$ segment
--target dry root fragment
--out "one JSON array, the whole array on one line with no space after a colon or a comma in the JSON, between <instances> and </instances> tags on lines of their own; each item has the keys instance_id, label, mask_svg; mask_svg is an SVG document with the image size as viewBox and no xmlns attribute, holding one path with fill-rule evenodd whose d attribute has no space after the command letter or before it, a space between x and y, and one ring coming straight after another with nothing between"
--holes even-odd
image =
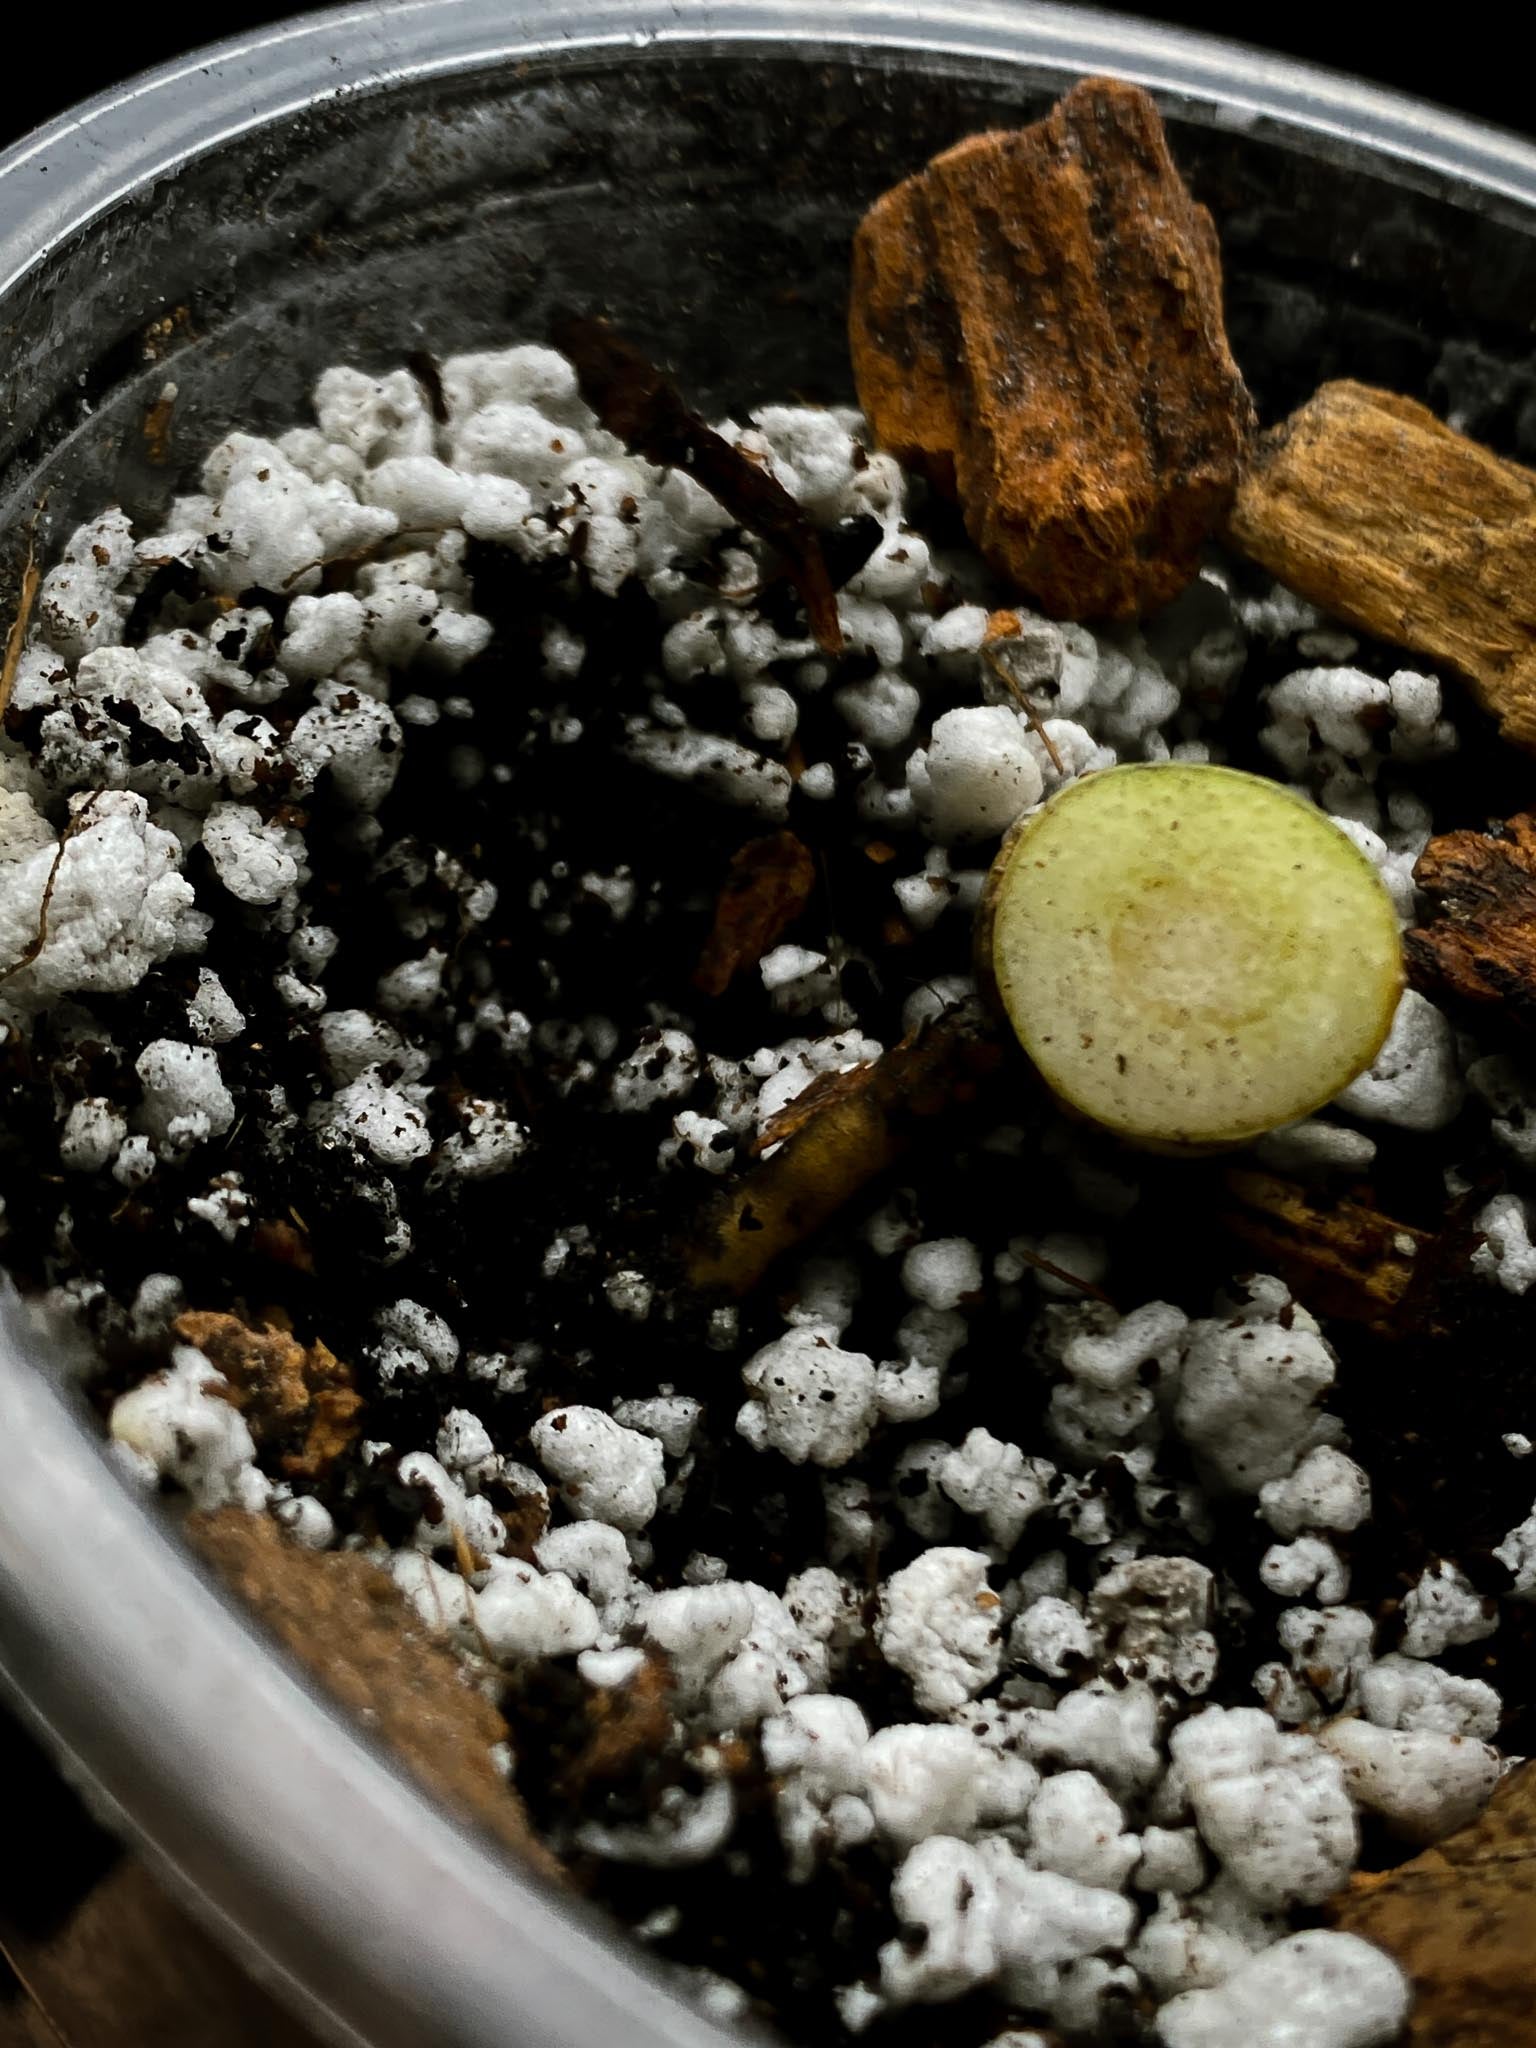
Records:
<instances>
[{"instance_id":1,"label":"dry root fragment","mask_svg":"<svg viewBox=\"0 0 1536 2048\"><path fill-rule=\"evenodd\" d=\"M992 563L1057 616L1131 617L1169 601L1197 571L1199 547L1224 517L1253 422L1252 406L1224 336L1218 244L1209 213L1192 200L1172 161L1159 115L1145 91L1110 79L1090 79L1075 87L1045 119L1024 130L974 135L877 200L855 237L849 331L859 399L879 440L959 499L971 537Z\"/></svg>"},{"instance_id":2,"label":"dry root fragment","mask_svg":"<svg viewBox=\"0 0 1536 2048\"><path fill-rule=\"evenodd\" d=\"M685 472L747 529L770 543L779 552L804 605L812 634L825 653L841 654L844 644L835 590L819 537L802 507L777 479L724 438L687 405L675 385L635 347L600 319L573 318L560 322L553 340L574 366L582 394L605 428L652 462Z\"/></svg>"},{"instance_id":3,"label":"dry root fragment","mask_svg":"<svg viewBox=\"0 0 1536 2048\"><path fill-rule=\"evenodd\" d=\"M448 426L451 415L443 385L441 367L437 359L428 349L408 351L403 360L425 395L434 421L438 426Z\"/></svg>"},{"instance_id":4,"label":"dry root fragment","mask_svg":"<svg viewBox=\"0 0 1536 2048\"><path fill-rule=\"evenodd\" d=\"M999 610L990 615L984 635L981 652L992 673L1017 705L1045 751L1058 777L1065 778L1067 772L1059 752L1031 696L1017 673L1011 655L1025 631L1016 613L1010 610ZM1054 671L1040 679L1054 683L1060 678Z\"/></svg>"},{"instance_id":5,"label":"dry root fragment","mask_svg":"<svg viewBox=\"0 0 1536 2048\"><path fill-rule=\"evenodd\" d=\"M31 616L41 579L36 557L36 516L28 529L25 557L21 575L16 607L0 658L0 724L4 721L26 639Z\"/></svg>"},{"instance_id":6,"label":"dry root fragment","mask_svg":"<svg viewBox=\"0 0 1536 2048\"><path fill-rule=\"evenodd\" d=\"M167 386L156 400L147 407L141 423L141 431L146 459L153 466L164 467L171 461L171 441L176 400L176 393L173 387Z\"/></svg>"},{"instance_id":7,"label":"dry root fragment","mask_svg":"<svg viewBox=\"0 0 1536 2048\"><path fill-rule=\"evenodd\" d=\"M537 1564L536 1546L546 1532L549 1520L549 1497L543 1490L533 1493L516 1491L504 1480L498 1479L484 1489L505 1529L503 1554L529 1564Z\"/></svg>"},{"instance_id":8,"label":"dry root fragment","mask_svg":"<svg viewBox=\"0 0 1536 2048\"><path fill-rule=\"evenodd\" d=\"M693 978L695 986L710 997L723 994L736 974L757 964L805 909L815 885L815 867L811 854L794 834L784 831L750 841L735 852L718 899L713 926Z\"/></svg>"},{"instance_id":9,"label":"dry root fragment","mask_svg":"<svg viewBox=\"0 0 1536 2048\"><path fill-rule=\"evenodd\" d=\"M356 1553L309 1551L287 1541L270 1518L227 1509L188 1517L187 1533L227 1587L246 1602L342 1707L366 1721L428 1791L465 1817L477 1821L549 1877L560 1877L560 1865L532 1834L519 1797L495 1765L489 1751L509 1734L501 1714L464 1676L453 1652L427 1635L412 1608L381 1569Z\"/></svg>"},{"instance_id":10,"label":"dry root fragment","mask_svg":"<svg viewBox=\"0 0 1536 2048\"><path fill-rule=\"evenodd\" d=\"M758 1162L712 1201L684 1257L685 1276L696 1288L741 1296L749 1292L781 1255L804 1242L921 1139L953 1135L952 1116L970 1107L1002 1065L1006 1051L974 1009L955 1009L912 1034L876 1060L841 1075L820 1077L764 1133L765 1142L782 1141L781 1148Z\"/></svg>"},{"instance_id":11,"label":"dry root fragment","mask_svg":"<svg viewBox=\"0 0 1536 2048\"><path fill-rule=\"evenodd\" d=\"M61 870L65 851L70 841L84 831L90 823L97 799L106 792L98 790L91 792L65 825L60 835L40 899L37 926L34 934L19 956L0 970L0 986L9 981L38 959L48 940L48 918Z\"/></svg>"},{"instance_id":12,"label":"dry root fragment","mask_svg":"<svg viewBox=\"0 0 1536 2048\"><path fill-rule=\"evenodd\" d=\"M280 1456L283 1471L291 1477L319 1479L358 1437L363 1402L354 1385L351 1370L318 1339L305 1348L275 1312L255 1327L227 1312L187 1311L173 1325L177 1337L201 1351L228 1383L227 1398L243 1412L257 1446L294 1445Z\"/></svg>"},{"instance_id":13,"label":"dry root fragment","mask_svg":"<svg viewBox=\"0 0 1536 2048\"><path fill-rule=\"evenodd\" d=\"M1455 670L1512 743L1536 751L1536 474L1493 453L1448 427L1413 400L1350 381L1327 383L1288 420L1262 438L1233 505L1228 532L1231 542L1294 590L1348 623Z\"/></svg>"},{"instance_id":14,"label":"dry root fragment","mask_svg":"<svg viewBox=\"0 0 1536 2048\"><path fill-rule=\"evenodd\" d=\"M1435 1254L1440 1240L1386 1216L1355 1195L1321 1196L1279 1176L1234 1169L1224 1177L1229 1201L1220 1218L1229 1233L1253 1253L1256 1266L1281 1277L1309 1311L1365 1326L1381 1335L1397 1335L1418 1312L1432 1313L1433 1303L1425 1298L1446 1275ZM1468 1255L1476 1239L1469 1236L1465 1245Z\"/></svg>"},{"instance_id":15,"label":"dry root fragment","mask_svg":"<svg viewBox=\"0 0 1536 2048\"><path fill-rule=\"evenodd\" d=\"M1410 2048L1532 2048L1536 2041L1536 2005L1531 1996L1531 1957L1536 1945L1536 1771L1527 1765L1502 1783L1479 1819L1400 1867L1381 1874L1360 1873L1330 1907L1332 1924L1372 1941L1396 1957L1414 1984L1415 2000L1405 2039Z\"/></svg>"},{"instance_id":16,"label":"dry root fragment","mask_svg":"<svg viewBox=\"0 0 1536 2048\"><path fill-rule=\"evenodd\" d=\"M1528 1029L1536 1029L1536 814L1524 814L1484 831L1460 830L1429 841L1417 865L1414 878L1431 905L1427 922L1405 935L1405 952L1410 978L1417 987L1436 998L1453 998L1475 1006L1502 1005L1510 1019Z\"/></svg>"}]
</instances>

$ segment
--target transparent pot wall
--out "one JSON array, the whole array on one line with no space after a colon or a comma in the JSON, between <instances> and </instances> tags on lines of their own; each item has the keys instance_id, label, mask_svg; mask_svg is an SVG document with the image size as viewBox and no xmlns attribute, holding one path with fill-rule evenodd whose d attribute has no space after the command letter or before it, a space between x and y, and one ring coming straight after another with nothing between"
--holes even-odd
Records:
<instances>
[{"instance_id":1,"label":"transparent pot wall","mask_svg":"<svg viewBox=\"0 0 1536 2048\"><path fill-rule=\"evenodd\" d=\"M842 327L848 235L863 205L889 182L965 132L1033 117L1061 86L1061 74L929 56L731 51L690 55L652 44L354 92L284 117L124 198L5 301L0 329L0 504L7 522L45 485L51 531L110 492L136 513L155 514L210 440L231 424L274 430L301 416L315 372L337 359L382 367L409 353L541 337L562 307L607 308L711 405L741 405L765 395L849 396ZM1209 106L1167 98L1178 156L1222 228L1235 347L1270 417L1329 375L1360 374L1453 406L1476 432L1536 441L1529 335L1536 308L1536 245L1517 215L1406 187L1349 142L1266 135L1263 123L1228 124ZM152 463L141 422L168 378L178 387L168 462Z\"/></svg>"}]
</instances>

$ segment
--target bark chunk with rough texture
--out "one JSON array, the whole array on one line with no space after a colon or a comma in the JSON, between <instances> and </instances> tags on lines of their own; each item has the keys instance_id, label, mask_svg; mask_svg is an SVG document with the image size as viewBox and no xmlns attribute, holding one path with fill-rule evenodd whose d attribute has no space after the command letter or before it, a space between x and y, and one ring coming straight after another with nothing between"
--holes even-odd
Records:
<instances>
[{"instance_id":1,"label":"bark chunk with rough texture","mask_svg":"<svg viewBox=\"0 0 1536 2048\"><path fill-rule=\"evenodd\" d=\"M877 200L858 229L853 254L849 333L860 402L880 442L959 499L972 538L992 563L1058 617L1132 617L1170 601L1197 571L1200 546L1225 516L1252 426L1252 405L1226 342L1216 230L1178 176L1154 102L1141 89L1110 79L1087 79L1031 128L970 136Z\"/></svg>"},{"instance_id":2,"label":"bark chunk with rough texture","mask_svg":"<svg viewBox=\"0 0 1536 2048\"><path fill-rule=\"evenodd\" d=\"M1227 1233L1250 1251L1259 1270L1277 1273L1306 1308L1317 1314L1364 1326L1382 1335L1394 1335L1415 1308L1416 1283L1421 1280L1426 1252L1434 1245L1428 1234L1385 1215L1356 1193L1323 1194L1276 1175L1238 1169L1225 1176L1227 1200L1219 1218Z\"/></svg>"},{"instance_id":3,"label":"bark chunk with rough texture","mask_svg":"<svg viewBox=\"0 0 1536 2048\"><path fill-rule=\"evenodd\" d=\"M1531 1995L1531 1957L1536 1938L1536 1771L1528 1765L1502 1782L1480 1818L1398 1868L1382 1873L1360 1873L1330 1907L1331 1923L1377 1944L1397 1959L1413 1984L1415 1999L1405 2038L1408 2048L1530 2048L1536 2041L1536 2008Z\"/></svg>"},{"instance_id":4,"label":"bark chunk with rough texture","mask_svg":"<svg viewBox=\"0 0 1536 2048\"><path fill-rule=\"evenodd\" d=\"M1512 743L1536 752L1536 475L1451 429L1414 400L1351 381L1329 382L1285 422L1262 438L1232 507L1228 539L1285 584L1339 619L1454 670Z\"/></svg>"},{"instance_id":5,"label":"bark chunk with rough texture","mask_svg":"<svg viewBox=\"0 0 1536 2048\"><path fill-rule=\"evenodd\" d=\"M1512 1022L1536 1031L1536 814L1524 814L1484 830L1459 830L1431 840L1418 860L1414 877L1430 908L1425 921L1404 936L1409 975L1416 986L1436 999L1450 998L1479 1008L1500 1007Z\"/></svg>"},{"instance_id":6,"label":"bark chunk with rough texture","mask_svg":"<svg viewBox=\"0 0 1536 2048\"><path fill-rule=\"evenodd\" d=\"M561 1876L558 1861L533 1834L520 1798L492 1757L493 1748L507 1739L507 1724L495 1706L468 1680L452 1650L428 1632L385 1571L358 1553L309 1551L287 1541L268 1517L226 1509L189 1516L186 1531L201 1556L340 1705L365 1721L419 1782L460 1816L477 1822L549 1878Z\"/></svg>"},{"instance_id":7,"label":"bark chunk with rough texture","mask_svg":"<svg viewBox=\"0 0 1536 2048\"><path fill-rule=\"evenodd\" d=\"M251 1324L229 1312L189 1310L176 1319L175 1336L199 1349L226 1381L225 1398L242 1411L257 1445L281 1450L282 1469L289 1478L317 1479L324 1476L360 1435L363 1403L350 1370L318 1337L307 1347L299 1343L278 1310Z\"/></svg>"}]
</instances>

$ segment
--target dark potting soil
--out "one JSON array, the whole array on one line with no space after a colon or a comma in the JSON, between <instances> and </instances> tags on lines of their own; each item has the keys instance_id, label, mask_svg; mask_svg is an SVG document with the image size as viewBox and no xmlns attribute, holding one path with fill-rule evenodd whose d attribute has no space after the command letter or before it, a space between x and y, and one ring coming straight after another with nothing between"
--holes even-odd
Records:
<instances>
[{"instance_id":1,"label":"dark potting soil","mask_svg":"<svg viewBox=\"0 0 1536 2048\"><path fill-rule=\"evenodd\" d=\"M249 1023L219 1056L238 1114L228 1135L200 1148L197 1170L239 1173L255 1222L230 1243L187 1219L191 1174L160 1174L132 1192L103 1177L37 1171L56 1156L59 1106L93 1094L132 1099L134 1058L154 1038L181 1035L199 963L169 962L125 997L92 999L97 1036L67 1006L0 1045L0 1187L9 1223L6 1260L24 1288L73 1274L126 1305L147 1273L178 1275L192 1307L283 1314L352 1362L369 1406L364 1433L404 1447L431 1442L444 1413L468 1400L513 1455L546 1410L671 1386L726 1409L737 1397L734 1361L777 1333L775 1280L743 1310L730 1354L708 1342L708 1308L668 1275L670 1249L699 1205L701 1176L658 1173L654 1121L609 1113L579 1078L577 1046L539 1042L525 1056L484 1030L444 1057L432 1078L442 1104L478 1095L509 1103L531 1138L520 1172L486 1181L435 1179L427 1161L391 1175L303 1113L332 1089L314 1023L278 998L285 936L222 914L203 955ZM494 957L499 998L531 1017L602 1015L631 1043L659 1006L701 1016L709 1049L740 1057L791 1032L749 974L712 1000L690 984L732 857L762 823L654 776L615 751L625 718L647 705L663 622L637 585L603 598L559 562L546 572L479 542L468 555L474 604L497 628L492 646L447 686L412 673L409 690L467 699L473 715L412 728L379 842L400 847L382 884L325 779L298 811L276 783L250 801L304 827L315 908L342 936L326 989L330 1008L370 1007L379 975L399 964L403 911L459 911L450 861L496 880L501 898L473 944ZM581 1819L640 1820L690 1769L673 1755L638 1748L619 1775L574 1784L586 1687L552 1663L506 1686L520 1791L577 1879L633 1924L675 1906L653 1949L744 1984L759 2011L805 2047L846 2038L830 1993L896 1929L886 1866L865 1850L830 1859L805 1886L786 1884L769 1782L753 1737L731 1751L741 1820L724 1856L691 1870L644 1871L597 1860L571 1846ZM1341 1363L1331 1402L1374 1484L1374 1518L1339 1546L1353 1566L1352 1600L1383 1620L1379 1649L1391 1649L1395 1606L1426 1562L1447 1551L1493 1596L1509 1584L1491 1549L1529 1511L1534 1470L1500 1439L1536 1429L1524 1306L1495 1287L1456 1282L1448 1332L1376 1337L1339 1323L1326 1328ZM922 934L894 915L885 840L856 815L858 776L828 688L804 701L799 742L806 756L841 763L833 800L793 799L788 823L815 861L816 888L787 938L843 952L842 989L864 1031L891 1045L913 990L969 968L969 921L949 916ZM656 1584L677 1584L692 1552L724 1557L733 1577L774 1586L826 1554L820 1474L759 1454L724 1427L705 1436L679 1512L654 1524ZM1002 1075L972 1127L951 1124L896 1177L919 1191L925 1235L972 1239L988 1267L1014 1236L1084 1224L1064 1179L985 1142L997 1124L1023 1124L1028 1162L1042 1114L1020 1067ZM1109 1236L1111 1292L1123 1308L1161 1295L1200 1315L1240 1263L1222 1232L1219 1164L1136 1161L1143 1198ZM1021 1363L1026 1316L988 1300L958 1361L971 1379L943 1416L951 1440L976 1424L1025 1447L1043 1442L1048 1383ZM375 1315L404 1292L446 1317L467 1353L540 1348L524 1391L498 1394L458 1372L386 1387L374 1372ZM1444 1169L1453 1163L1493 1191L1504 1176L1464 1121L1430 1137L1385 1132L1372 1180L1384 1209L1431 1231L1445 1220ZM1441 1660L1504 1694L1507 1749L1536 1748L1536 1609L1506 1600L1499 1633ZM404 1541L421 1509L388 1457L345 1460L317 1489L342 1530ZM1506 753L1479 729L1450 766L1413 771L1443 831L1497 811L1513 781ZM989 1994L878 2018L865 2038L883 2048L986 2043L1010 2017ZM863 1292L844 1343L877 1354L905 1308L897 1261L877 1259L848 1221L828 1239L862 1268ZM1215 1702L1247 1705L1286 1600L1263 1596L1247 1619L1224 1614ZM538 698L539 644L552 620L582 636L587 654L564 705L583 725L574 744ZM1271 1534L1241 1502L1217 1508L1215 1540L1194 1555L1249 1587ZM880 1724L912 1716L907 1687L867 1645L838 1682ZM1259 767L1257 690L1285 661L1258 648L1221 733L1235 764ZM664 1280L644 1330L618 1325L601 1283L631 1263ZM101 1404L147 1369L103 1304ZM854 573L879 532L849 520L828 547L836 582ZM625 867L637 909L618 923L582 878ZM138 607L133 636L173 616L183 595L169 576ZM469 1022L478 990L452 951L442 1000ZM454 754L467 744L511 771L465 787ZM228 909L200 849L185 864L203 908ZM926 1546L900 1524L877 1569L886 1576ZM1063 1538L1027 1529L1006 1571ZM397 1216L413 1233L407 1262L383 1264ZM799 598L781 581L766 606L799 626ZM1113 1458L1095 1482L1113 1497L1132 1482ZM883 1432L884 1453L930 1432L916 1424ZM729 683L695 684L699 723ZM970 698L934 681L931 715ZM846 657L833 683L869 673L868 657ZM572 1247L554 1272L545 1257L557 1231ZM1359 664L1390 674L1393 656L1367 649ZM272 656L259 642L240 656L253 672ZM246 596L282 616L280 594Z\"/></svg>"}]
</instances>

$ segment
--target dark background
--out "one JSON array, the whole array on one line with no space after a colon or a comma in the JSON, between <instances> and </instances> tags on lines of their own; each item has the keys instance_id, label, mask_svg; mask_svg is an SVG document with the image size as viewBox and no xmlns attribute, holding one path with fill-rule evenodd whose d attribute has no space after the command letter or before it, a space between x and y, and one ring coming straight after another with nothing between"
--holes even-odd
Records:
<instances>
[{"instance_id":1,"label":"dark background","mask_svg":"<svg viewBox=\"0 0 1536 2048\"><path fill-rule=\"evenodd\" d=\"M1163 3L1139 6L1130 0L1121 11L1222 34L1370 79L1529 134L1536 131L1536 103L1527 69L1510 40L1516 10L1475 1L1452 16L1419 17L1416 10L1335 0L1332 6L1296 0L1263 8ZM39 17L34 60L17 69L0 109L0 143L6 142L73 102L202 43L240 33L297 11L293 7L234 0L192 7L182 0L151 9L108 8L96 14L86 34L68 37ZM515 18L519 0L506 0L508 18ZM57 62L47 62L49 43L56 43ZM817 0L806 0L807 13L814 16Z\"/></svg>"}]
</instances>

